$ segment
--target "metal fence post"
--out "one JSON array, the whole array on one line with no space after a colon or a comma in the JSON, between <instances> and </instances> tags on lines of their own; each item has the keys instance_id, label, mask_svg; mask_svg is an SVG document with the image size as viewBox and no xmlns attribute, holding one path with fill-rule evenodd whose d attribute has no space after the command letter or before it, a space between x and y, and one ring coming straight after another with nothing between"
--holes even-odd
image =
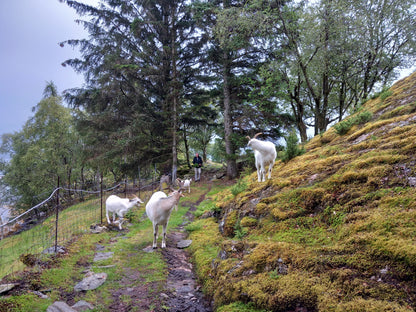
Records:
<instances>
[{"instance_id":1,"label":"metal fence post","mask_svg":"<svg viewBox=\"0 0 416 312\"><path fill-rule=\"evenodd\" d=\"M103 175L101 172L100 177L100 224L102 224L103 216Z\"/></svg>"},{"instance_id":2,"label":"metal fence post","mask_svg":"<svg viewBox=\"0 0 416 312\"><path fill-rule=\"evenodd\" d=\"M55 231L55 253L57 253L58 235L58 226L59 212L59 208L60 202L59 197L60 179L58 175L58 183L57 194L56 211Z\"/></svg>"}]
</instances>

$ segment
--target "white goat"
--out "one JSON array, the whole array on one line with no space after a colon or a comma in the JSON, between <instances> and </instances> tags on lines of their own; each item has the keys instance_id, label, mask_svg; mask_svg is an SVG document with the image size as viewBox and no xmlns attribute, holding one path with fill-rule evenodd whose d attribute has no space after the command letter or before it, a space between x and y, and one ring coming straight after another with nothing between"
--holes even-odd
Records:
<instances>
[{"instance_id":1,"label":"white goat","mask_svg":"<svg viewBox=\"0 0 416 312\"><path fill-rule=\"evenodd\" d=\"M255 138L262 133L257 133L253 138L247 137L249 141L247 146L251 147L254 151L256 169L257 167L258 182L264 182L266 174L266 166L269 166L268 171L268 177L270 180L273 166L277 155L276 151L275 144L271 142L259 140Z\"/></svg>"},{"instance_id":2,"label":"white goat","mask_svg":"<svg viewBox=\"0 0 416 312\"><path fill-rule=\"evenodd\" d=\"M106 215L108 224L111 224L109 217L109 213L113 213L113 223L117 223L119 224L119 229L122 230L123 217L132 207L136 205L139 206L139 204L144 202L139 198L135 196L134 197L133 199L123 198L121 198L115 195L111 195L107 198L106 203ZM119 217L119 220L116 222L115 217L116 213Z\"/></svg>"},{"instance_id":3,"label":"white goat","mask_svg":"<svg viewBox=\"0 0 416 312\"><path fill-rule=\"evenodd\" d=\"M192 179L193 178L182 180L178 178L177 177L177 181L181 189L182 188L184 189L188 188L188 193L190 193L190 186Z\"/></svg>"},{"instance_id":4,"label":"white goat","mask_svg":"<svg viewBox=\"0 0 416 312\"><path fill-rule=\"evenodd\" d=\"M153 194L146 205L146 213L148 217L152 222L153 226L153 249L157 248L157 241L158 229L159 225L162 225L163 229L162 243L161 247L164 248L166 247L166 231L169 219L173 208L177 206L181 197L185 197L182 193L181 189L177 190L179 191L174 190L168 197L163 191L158 191Z\"/></svg>"}]
</instances>

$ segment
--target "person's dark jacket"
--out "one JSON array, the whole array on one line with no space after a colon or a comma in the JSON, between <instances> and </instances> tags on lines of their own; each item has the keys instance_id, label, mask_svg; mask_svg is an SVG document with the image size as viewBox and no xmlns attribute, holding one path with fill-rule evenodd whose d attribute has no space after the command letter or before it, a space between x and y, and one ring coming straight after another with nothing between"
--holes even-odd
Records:
<instances>
[{"instance_id":1,"label":"person's dark jacket","mask_svg":"<svg viewBox=\"0 0 416 312\"><path fill-rule=\"evenodd\" d=\"M197 157L196 155L193 160L193 163L194 167L198 168L202 167L203 162L201 157L199 156Z\"/></svg>"}]
</instances>

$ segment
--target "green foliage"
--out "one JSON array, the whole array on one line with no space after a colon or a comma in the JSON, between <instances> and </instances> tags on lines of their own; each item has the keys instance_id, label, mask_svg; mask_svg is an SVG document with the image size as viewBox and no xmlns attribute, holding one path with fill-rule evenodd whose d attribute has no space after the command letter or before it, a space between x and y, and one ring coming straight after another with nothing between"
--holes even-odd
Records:
<instances>
[{"instance_id":1,"label":"green foliage","mask_svg":"<svg viewBox=\"0 0 416 312\"><path fill-rule=\"evenodd\" d=\"M246 229L242 227L240 218L238 218L236 224L235 222L234 228L235 238L237 239L241 239L247 234L247 230Z\"/></svg>"},{"instance_id":2,"label":"green foliage","mask_svg":"<svg viewBox=\"0 0 416 312\"><path fill-rule=\"evenodd\" d=\"M392 95L394 93L390 90L387 90L383 92L380 94L380 98L382 102L383 101L388 97Z\"/></svg>"},{"instance_id":3,"label":"green foliage","mask_svg":"<svg viewBox=\"0 0 416 312\"><path fill-rule=\"evenodd\" d=\"M238 179L236 183L231 187L231 193L235 196L236 196L247 189L247 184L245 180L241 178L239 179Z\"/></svg>"},{"instance_id":4,"label":"green foliage","mask_svg":"<svg viewBox=\"0 0 416 312\"><path fill-rule=\"evenodd\" d=\"M375 99L379 97L382 102L388 97L392 95L393 93L394 92L390 90L390 87L385 86L381 91L374 93L371 97L371 99Z\"/></svg>"},{"instance_id":5,"label":"green foliage","mask_svg":"<svg viewBox=\"0 0 416 312\"><path fill-rule=\"evenodd\" d=\"M70 110L62 106L62 98L55 96L50 96L43 99L35 108L35 115L28 120L22 130L8 137L8 141L4 142L2 148L11 155L11 161L4 166L4 178L1 182L8 185L11 195L19 199L19 205L28 207L38 203L40 199L33 199L41 194L49 193L58 186L58 178L60 182L60 186L69 184L80 178L81 166L81 149L79 139L79 135L75 129ZM55 93L53 86L49 85L50 90L45 88L46 95Z\"/></svg>"},{"instance_id":6,"label":"green foliage","mask_svg":"<svg viewBox=\"0 0 416 312\"><path fill-rule=\"evenodd\" d=\"M367 111L366 111L359 113L345 120L340 122L334 126L335 130L337 134L342 135L346 134L354 125L358 125L363 124L371 120L372 116L373 116L371 112Z\"/></svg>"},{"instance_id":7,"label":"green foliage","mask_svg":"<svg viewBox=\"0 0 416 312\"><path fill-rule=\"evenodd\" d=\"M286 162L298 156L302 155L305 151L303 148L300 148L298 143L299 141L296 133L293 129L293 131L291 131L289 135L285 137L286 142L286 146L284 151L280 153L279 152L279 156L282 160L282 161Z\"/></svg>"}]
</instances>

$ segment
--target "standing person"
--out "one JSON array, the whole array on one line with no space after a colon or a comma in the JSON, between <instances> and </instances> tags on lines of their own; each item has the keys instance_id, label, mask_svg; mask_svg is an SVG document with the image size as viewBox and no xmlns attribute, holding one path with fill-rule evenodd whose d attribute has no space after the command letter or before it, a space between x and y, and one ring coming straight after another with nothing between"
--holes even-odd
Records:
<instances>
[{"instance_id":1,"label":"standing person","mask_svg":"<svg viewBox=\"0 0 416 312\"><path fill-rule=\"evenodd\" d=\"M200 157L198 153L196 153L194 158L193 161L193 165L195 169L195 182L200 180L201 170L201 168L203 164L202 158Z\"/></svg>"}]
</instances>

